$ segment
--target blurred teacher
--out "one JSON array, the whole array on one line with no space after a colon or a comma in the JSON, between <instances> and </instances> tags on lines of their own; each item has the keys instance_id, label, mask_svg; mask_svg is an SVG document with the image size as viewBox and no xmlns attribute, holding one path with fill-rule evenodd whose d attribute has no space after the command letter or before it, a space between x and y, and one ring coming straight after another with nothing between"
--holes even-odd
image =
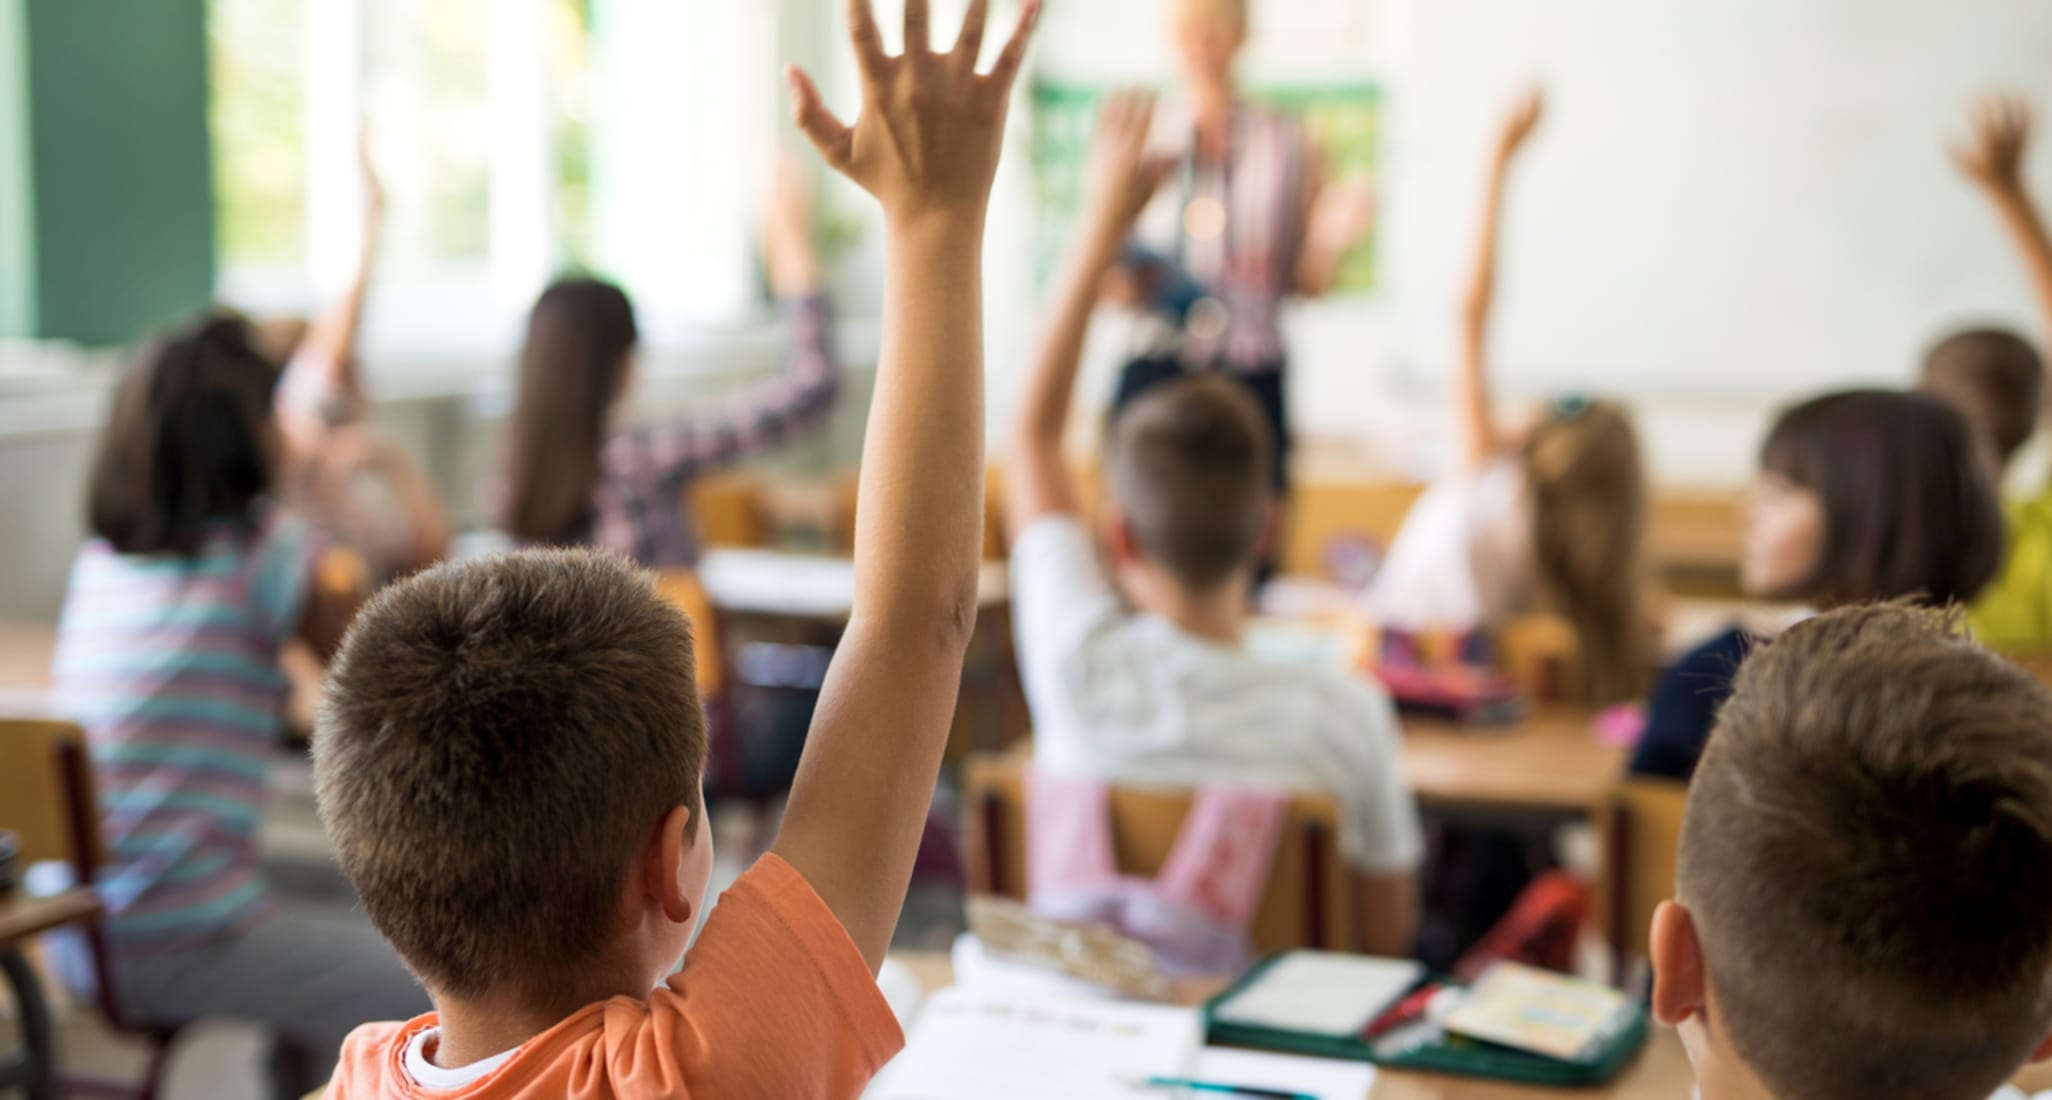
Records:
<instances>
[{"instance_id":1,"label":"blurred teacher","mask_svg":"<svg viewBox=\"0 0 2052 1100\"><path fill-rule=\"evenodd\" d=\"M1126 365L1116 398L1119 405L1154 383L1190 370L1228 370L1257 396L1275 432L1277 489L1287 491L1290 438L1286 422L1285 375L1288 355L1280 325L1281 306L1293 295L1317 297L1334 286L1344 254L1363 238L1373 217L1373 193L1360 182L1327 183L1323 156L1296 118L1242 102L1234 70L1248 36L1249 0L1172 0L1174 37L1186 87L1184 102L1165 107L1156 142L1178 161L1141 224L1117 296L1140 300L1158 320L1145 351Z\"/></svg>"}]
</instances>

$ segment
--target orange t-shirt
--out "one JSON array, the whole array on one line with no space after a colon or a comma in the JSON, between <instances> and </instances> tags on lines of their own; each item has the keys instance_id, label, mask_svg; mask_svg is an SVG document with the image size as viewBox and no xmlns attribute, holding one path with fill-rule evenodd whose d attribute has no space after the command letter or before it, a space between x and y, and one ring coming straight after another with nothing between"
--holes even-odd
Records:
<instances>
[{"instance_id":1,"label":"orange t-shirt","mask_svg":"<svg viewBox=\"0 0 2052 1100\"><path fill-rule=\"evenodd\" d=\"M796 870L774 854L766 855L720 898L681 971L644 1001L622 996L586 1008L522 1045L510 1059L474 1083L455 1089L433 1089L417 1083L405 1067L405 1051L415 1035L438 1024L432 1012L403 1024L371 1024L358 1029L346 1041L327 1099L416 1098L423 1100L597 1100L694 1097L709 1100L855 1098L904 1043L904 1036L863 958L831 911Z\"/></svg>"}]
</instances>

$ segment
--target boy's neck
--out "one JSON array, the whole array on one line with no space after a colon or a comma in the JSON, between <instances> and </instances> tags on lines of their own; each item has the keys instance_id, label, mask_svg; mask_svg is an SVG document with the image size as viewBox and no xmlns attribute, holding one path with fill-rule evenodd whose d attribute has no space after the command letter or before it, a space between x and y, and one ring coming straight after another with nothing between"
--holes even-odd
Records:
<instances>
[{"instance_id":1,"label":"boy's neck","mask_svg":"<svg viewBox=\"0 0 2052 1100\"><path fill-rule=\"evenodd\" d=\"M652 989L644 977L638 980L621 974L603 978L596 970L591 980L542 1002L511 988L473 997L434 996L439 1034L430 1062L444 1069L460 1068L517 1048L590 1005L623 996L646 1001Z\"/></svg>"},{"instance_id":2,"label":"boy's neck","mask_svg":"<svg viewBox=\"0 0 2052 1100\"><path fill-rule=\"evenodd\" d=\"M1186 634L1209 641L1236 647L1243 643L1251 585L1249 577L1238 574L1209 592L1195 593L1159 569L1146 565L1134 565L1124 570L1123 583L1128 598L1138 609L1166 620Z\"/></svg>"}]
</instances>

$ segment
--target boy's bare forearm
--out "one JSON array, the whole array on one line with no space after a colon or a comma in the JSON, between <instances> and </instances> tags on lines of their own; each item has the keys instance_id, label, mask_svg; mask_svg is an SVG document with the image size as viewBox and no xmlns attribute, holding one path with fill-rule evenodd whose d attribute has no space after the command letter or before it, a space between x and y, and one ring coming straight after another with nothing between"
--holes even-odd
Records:
<instances>
[{"instance_id":1,"label":"boy's bare forearm","mask_svg":"<svg viewBox=\"0 0 2052 1100\"><path fill-rule=\"evenodd\" d=\"M973 617L983 529L983 329L981 283L981 217L941 217L891 230L881 369L869 420L861 470L856 527L857 619L924 633L940 623L965 635Z\"/></svg>"}]
</instances>

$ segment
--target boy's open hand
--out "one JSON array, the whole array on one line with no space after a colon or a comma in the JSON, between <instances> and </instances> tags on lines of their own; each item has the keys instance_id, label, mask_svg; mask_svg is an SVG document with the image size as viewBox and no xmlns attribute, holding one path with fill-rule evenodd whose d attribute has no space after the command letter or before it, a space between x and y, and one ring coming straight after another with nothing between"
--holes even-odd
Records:
<instances>
[{"instance_id":1,"label":"boy's open hand","mask_svg":"<svg viewBox=\"0 0 2052 1100\"><path fill-rule=\"evenodd\" d=\"M876 197L890 219L904 221L931 215L983 218L999 157L1010 94L1040 10L1040 0L1028 0L1013 34L988 75L977 72L990 0L971 0L955 50L939 54L929 47L930 0L905 0L905 52L900 56L885 55L869 0L848 0L852 42L863 88L864 107L852 128L825 107L813 81L796 66L786 71L793 91L795 120L831 165Z\"/></svg>"},{"instance_id":2,"label":"boy's open hand","mask_svg":"<svg viewBox=\"0 0 2052 1100\"><path fill-rule=\"evenodd\" d=\"M1124 238L1175 165L1174 157L1148 151L1157 99L1153 93L1130 90L1111 93L1102 107L1088 167L1088 188L1092 214L1096 229Z\"/></svg>"},{"instance_id":3,"label":"boy's open hand","mask_svg":"<svg viewBox=\"0 0 2052 1100\"><path fill-rule=\"evenodd\" d=\"M1982 186L1997 192L2021 190L2024 163L2033 119L2030 105L2019 97L1992 94L1976 103L1972 117L1972 135L1967 145L1953 147L1952 154L1961 171Z\"/></svg>"}]
</instances>

